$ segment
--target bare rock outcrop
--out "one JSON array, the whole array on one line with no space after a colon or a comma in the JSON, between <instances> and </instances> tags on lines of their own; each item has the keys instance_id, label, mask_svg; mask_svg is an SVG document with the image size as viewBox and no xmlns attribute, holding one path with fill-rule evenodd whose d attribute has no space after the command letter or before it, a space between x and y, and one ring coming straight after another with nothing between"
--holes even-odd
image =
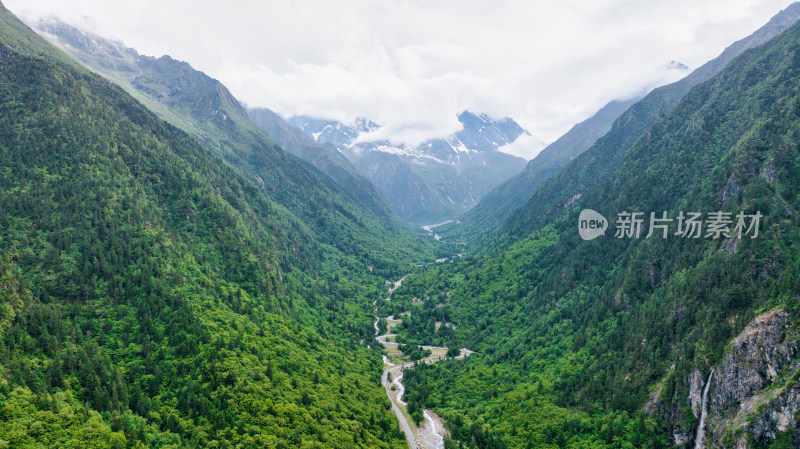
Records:
<instances>
[{"instance_id":1,"label":"bare rock outcrop","mask_svg":"<svg viewBox=\"0 0 800 449\"><path fill-rule=\"evenodd\" d=\"M800 434L800 425L795 418L800 406L800 388L796 382L800 364L797 359L798 340L794 330L790 328L790 315L786 310L776 309L758 316L733 340L721 363L715 368L716 374L711 387L709 405L709 425L713 447L750 448L748 434L756 441L766 444L775 439L779 433L794 429Z\"/></svg>"},{"instance_id":2,"label":"bare rock outcrop","mask_svg":"<svg viewBox=\"0 0 800 449\"><path fill-rule=\"evenodd\" d=\"M778 438L788 438L793 433L792 447L800 447L800 330L796 318L786 310L776 309L757 316L731 341L721 361L715 366L708 367L715 371L708 390L706 425L704 429L705 447L743 449L750 449L754 442L767 447ZM694 447L702 409L703 391L706 380L700 369L696 367L683 376L683 389L677 388L667 402L661 396L664 383L668 381L669 374L657 385L643 410L670 423L670 443L676 447ZM670 373L675 369L673 363Z\"/></svg>"}]
</instances>

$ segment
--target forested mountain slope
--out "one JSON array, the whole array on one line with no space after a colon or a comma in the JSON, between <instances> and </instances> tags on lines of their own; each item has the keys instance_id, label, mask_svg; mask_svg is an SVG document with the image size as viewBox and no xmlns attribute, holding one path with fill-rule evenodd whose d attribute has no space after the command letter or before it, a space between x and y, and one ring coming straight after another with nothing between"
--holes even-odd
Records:
<instances>
[{"instance_id":1,"label":"forested mountain slope","mask_svg":"<svg viewBox=\"0 0 800 449\"><path fill-rule=\"evenodd\" d=\"M573 159L588 149L601 137L609 131L617 118L640 98L610 102L591 117L575 125L565 134L542 150L535 158L528 162L524 170L493 189L474 207L459 217L458 222L437 228L437 232L449 239L474 242L495 234L497 228L503 224L506 218L518 208L527 202L540 185L560 170Z\"/></svg>"},{"instance_id":2,"label":"forested mountain slope","mask_svg":"<svg viewBox=\"0 0 800 449\"><path fill-rule=\"evenodd\" d=\"M443 236L483 244L500 234L509 224L520 228L514 233L519 236L526 236L531 222L544 223L552 219L553 215L574 196L606 179L619 165L621 160L632 145L655 121L673 108L691 88L716 74L735 57L750 48L763 44L796 22L800 16L800 3L794 3L773 17L769 22L747 37L732 44L719 56L698 68L681 80L669 85L657 88L625 110L614 122L610 130L593 144L590 151L583 153L588 147L569 145L561 146L558 140L530 162L523 172L487 195L486 200L464 215L462 224L452 224L436 230ZM543 191L531 199L538 188ZM560 173L554 179L550 179L555 173ZM568 164L574 156L575 161ZM525 208L518 207L527 203Z\"/></svg>"},{"instance_id":3,"label":"forested mountain slope","mask_svg":"<svg viewBox=\"0 0 800 449\"><path fill-rule=\"evenodd\" d=\"M506 224L514 229L514 235L526 236L533 223L545 223L566 203L575 196L607 179L617 168L630 148L657 119L669 111L696 85L709 79L743 51L763 44L795 23L800 17L800 3L794 3L778 14L753 34L731 45L718 57L695 70L685 78L675 83L656 89L632 106L618 118L611 130L588 151L564 168L563 172L542 185L539 192L526 203L526 207L519 209L513 213Z\"/></svg>"},{"instance_id":4,"label":"forested mountain slope","mask_svg":"<svg viewBox=\"0 0 800 449\"><path fill-rule=\"evenodd\" d=\"M247 112L220 82L192 68L188 63L175 60L167 55L157 58L139 55L134 49L81 31L60 22L47 21L34 24L38 30L78 60L120 85L158 115L193 136L208 149L226 160L261 187L262 192L301 220L315 239L334 245L346 253L358 255L364 264L386 273L432 249L420 239L412 238L389 209L375 187L362 177L356 177L340 165L321 171L309 165L317 161L324 165L329 158L321 159L302 151L294 151L299 156L306 155L308 163L285 151L262 129L250 120Z\"/></svg>"},{"instance_id":5,"label":"forested mountain slope","mask_svg":"<svg viewBox=\"0 0 800 449\"><path fill-rule=\"evenodd\" d=\"M573 171L577 159L548 184L580 185L582 190L539 189L509 230L520 237L494 253L407 277L385 313L412 312L403 322L402 339L474 349L478 352L463 362L455 361L417 368L404 376L410 407L430 407L446 418L455 438L480 447L693 447L698 434L708 435L707 447L799 447L800 421L797 417L800 367L797 350L800 332L800 87L800 25L795 25L762 46L747 50L711 79L694 87L674 108L659 119L616 161L602 158L598 145L582 155L601 163ZM606 235L584 242L577 233L579 212L588 207L610 219ZM625 211L644 214L641 235L614 235ZM699 237L678 235L680 214L699 211L703 222ZM649 239L650 212L670 218L665 239L659 227ZM714 233L714 212L729 213L730 223L719 222L731 233ZM742 235L734 231L740 211L746 215ZM708 412L707 426L697 429L704 409ZM538 215L538 204L558 205ZM749 229L755 215L760 215L757 227ZM703 399L706 384L709 400Z\"/></svg>"},{"instance_id":6,"label":"forested mountain slope","mask_svg":"<svg viewBox=\"0 0 800 449\"><path fill-rule=\"evenodd\" d=\"M272 111L266 108L248 109L248 116L257 126L265 131L287 151L310 163L324 173L330 176L387 223L393 223L399 218L392 212L391 208L378 188L367 179L332 145L323 143L318 143L298 129L294 127Z\"/></svg>"},{"instance_id":7,"label":"forested mountain slope","mask_svg":"<svg viewBox=\"0 0 800 449\"><path fill-rule=\"evenodd\" d=\"M383 291L383 279L369 274L357 251L349 255L320 237L330 223L306 223L270 198L310 195L320 179L273 145L254 145L246 156L254 173L247 179L184 132L162 121L120 88L74 64L21 23L0 4L0 278L0 447L404 447L380 384L380 354L358 343L372 335L371 303ZM338 199L317 207L338 215L329 220L357 220ZM284 161L300 179L289 182L285 171L268 178L265 159L277 167ZM253 182L255 175L263 177L265 188Z\"/></svg>"}]
</instances>

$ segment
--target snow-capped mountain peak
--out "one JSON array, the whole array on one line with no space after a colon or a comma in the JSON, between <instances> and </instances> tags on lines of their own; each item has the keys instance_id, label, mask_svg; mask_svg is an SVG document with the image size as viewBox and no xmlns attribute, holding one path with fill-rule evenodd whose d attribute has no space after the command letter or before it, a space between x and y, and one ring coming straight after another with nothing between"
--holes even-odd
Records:
<instances>
[{"instance_id":1,"label":"snow-capped mountain peak","mask_svg":"<svg viewBox=\"0 0 800 449\"><path fill-rule=\"evenodd\" d=\"M385 141L356 142L358 138L380 128L376 123L364 118L356 119L352 125L330 120L318 119L305 116L299 116L288 119L289 123L298 128L319 142L330 143L343 152L354 151L361 153L365 150L389 152L395 154L415 155L421 157L433 157L437 159L446 160L455 155L473 152L492 152L515 141L519 136L531 134L509 117L498 120L493 119L486 114L476 114L469 111L465 111L457 115L463 129L449 136L427 140L414 148L403 145L393 145Z\"/></svg>"},{"instance_id":2,"label":"snow-capped mountain peak","mask_svg":"<svg viewBox=\"0 0 800 449\"><path fill-rule=\"evenodd\" d=\"M427 140L417 145L396 144L385 140L370 140L370 135L381 126L367 119L359 119L350 124L301 116L288 119L290 123L319 142L333 145L365 175L382 190L397 213L408 221L425 223L450 218L468 209L493 187L523 169L526 160L499 150L508 146L522 136L528 138L531 134L510 118L494 119L488 115L464 111L457 116L463 128L450 135Z\"/></svg>"}]
</instances>

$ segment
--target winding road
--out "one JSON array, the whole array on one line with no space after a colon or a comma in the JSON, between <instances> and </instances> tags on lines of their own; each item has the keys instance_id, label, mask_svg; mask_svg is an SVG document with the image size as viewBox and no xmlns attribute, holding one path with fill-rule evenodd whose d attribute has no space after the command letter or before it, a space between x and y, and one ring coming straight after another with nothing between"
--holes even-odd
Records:
<instances>
[{"instance_id":1,"label":"winding road","mask_svg":"<svg viewBox=\"0 0 800 449\"><path fill-rule=\"evenodd\" d=\"M398 398L397 400L393 399L391 393L391 384L388 380L388 376L391 371L393 380L398 373L402 374L402 370L407 367L413 366L413 363L405 363L407 364L398 365L385 369L382 375L382 383L386 391L392 405L392 408L398 419L401 427L405 434L410 448L415 449L419 449L415 435L408 421L403 413L400 409L397 403L399 401L404 407L405 404L400 397L403 390L399 388Z\"/></svg>"},{"instance_id":2,"label":"winding road","mask_svg":"<svg viewBox=\"0 0 800 449\"><path fill-rule=\"evenodd\" d=\"M423 413L426 424L418 429L420 435L416 434L404 411L406 404L402 399L405 389L401 382L403 369L415 366L413 362L403 363L395 366L384 354L383 359L387 367L382 374L382 383L390 400L394 412L406 437L410 449L444 449L444 440L443 436L448 432L441 423L439 419L435 419L432 411L426 409ZM387 317L389 327L386 334L378 335L380 331L378 324L379 320L377 313L377 301L375 301L376 314L374 324L376 341L388 350L398 351L398 343L391 341L396 335L391 332L391 327L402 322L391 316ZM420 347L426 350L430 350L432 354L423 360L424 363L435 363L444 359L448 348L435 346L421 345ZM398 281L392 284L389 290L389 297L385 298L390 301L392 292L401 286L405 276ZM462 347L457 359L464 358L474 352ZM392 378L390 383L389 379L390 373ZM395 389L393 396L392 385Z\"/></svg>"}]
</instances>

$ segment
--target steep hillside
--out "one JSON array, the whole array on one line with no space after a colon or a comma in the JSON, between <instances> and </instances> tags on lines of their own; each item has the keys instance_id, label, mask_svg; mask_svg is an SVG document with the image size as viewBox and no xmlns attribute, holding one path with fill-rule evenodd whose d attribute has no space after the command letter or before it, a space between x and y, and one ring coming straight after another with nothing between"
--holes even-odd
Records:
<instances>
[{"instance_id":1,"label":"steep hillside","mask_svg":"<svg viewBox=\"0 0 800 449\"><path fill-rule=\"evenodd\" d=\"M452 239L469 241L481 244L494 237L510 223L514 226L521 226L516 235L525 236L530 228L529 222L545 223L575 196L603 180L618 167L622 158L637 139L660 117L670 110L696 85L708 79L719 71L735 57L750 48L763 44L796 22L800 16L800 4L796 3L782 11L751 35L732 44L719 56L700 67L680 81L654 90L628 108L614 122L610 130L593 144L587 154L580 156L588 147L568 145L562 146L556 142L531 161L523 172L487 195L486 201L460 219L463 224L453 224L437 229L437 232ZM530 197L541 185L542 193L534 200ZM549 182L545 182L564 167L565 171ZM566 144L572 142L571 132L564 136ZM518 208L527 202L527 208ZM574 157L576 161L567 165Z\"/></svg>"},{"instance_id":2,"label":"steep hillside","mask_svg":"<svg viewBox=\"0 0 800 449\"><path fill-rule=\"evenodd\" d=\"M423 240L411 237L392 215L375 190L367 181L348 172L338 160L325 156L309 160L323 162L330 160L340 164L328 171L340 177L339 181L283 150L268 134L249 119L247 112L221 83L194 69L187 63L175 60L168 56L157 58L139 55L135 50L81 31L59 22L50 21L34 24L40 32L84 64L120 85L158 115L195 137L208 149L217 154L259 185L263 193L301 220L315 239L328 243L349 254L357 254L365 266L371 266L390 276L389 271L432 250ZM379 255L375 248L382 248Z\"/></svg>"},{"instance_id":3,"label":"steep hillside","mask_svg":"<svg viewBox=\"0 0 800 449\"><path fill-rule=\"evenodd\" d=\"M262 193L264 189L180 130L162 121L120 88L74 64L21 23L0 4L0 236L0 447L37 447L404 447L380 384L380 356L359 342L371 336L371 303L381 294L383 279L371 276L360 260L315 237L314 229ZM250 148L251 166L262 171L258 159L293 160L266 144ZM277 175L262 184L278 191L295 188ZM304 188L313 193L318 178L306 175Z\"/></svg>"},{"instance_id":4,"label":"steep hillside","mask_svg":"<svg viewBox=\"0 0 800 449\"><path fill-rule=\"evenodd\" d=\"M619 165L629 149L656 120L674 107L692 88L715 74L742 52L763 44L795 23L800 17L800 3L794 3L771 19L768 23L749 36L729 46L720 56L698 68L685 78L675 83L656 89L632 106L618 118L609 132L599 140L592 148L566 167L564 171L541 186L541 193L537 192L536 199L531 198L524 207L514 212L507 222L518 236L527 235L533 223L545 223L566 204L586 190L607 179Z\"/></svg>"},{"instance_id":5,"label":"steep hillside","mask_svg":"<svg viewBox=\"0 0 800 449\"><path fill-rule=\"evenodd\" d=\"M356 139L381 127L371 121L361 120L351 126L337 122L306 117L292 117L289 122L317 141L334 145L369 179L383 192L395 212L409 222L420 225L439 223L452 218L472 207L490 190L523 169L525 160L497 150L503 146L513 142L520 136L530 134L509 118L496 120L484 114L479 115L466 111L457 116L463 129L446 138L428 140L413 148L402 145L398 146L386 141L356 142Z\"/></svg>"},{"instance_id":6,"label":"steep hillside","mask_svg":"<svg viewBox=\"0 0 800 449\"><path fill-rule=\"evenodd\" d=\"M575 125L564 135L541 151L535 158L528 162L524 170L493 189L474 207L459 217L458 222L438 228L436 232L450 239L475 242L495 233L498 226L502 225L510 214L527 202L539 186L569 163L573 159L591 147L596 141L610 130L615 120L633 104L638 98L622 101L612 101L591 117Z\"/></svg>"},{"instance_id":7,"label":"steep hillside","mask_svg":"<svg viewBox=\"0 0 800 449\"><path fill-rule=\"evenodd\" d=\"M469 359L416 368L404 374L410 410L427 406L446 418L455 439L485 447L695 447L696 440L707 440L696 447L780 448L800 446L800 421L797 416L800 319L800 135L800 25L795 25L766 44L743 52L715 76L693 88L677 105L659 119L618 160L604 159L595 145L544 186L561 182L568 172L583 189L566 204L562 198L575 192L540 188L523 210L527 219L510 228L519 238L493 254L409 276L382 311L388 315L408 311L399 341L420 341L477 350ZM578 233L579 213L588 207L609 218L607 233L593 240L582 240ZM621 233L626 211L642 213L642 233ZM696 211L701 214L701 231L695 238L680 217ZM671 219L650 236L651 213ZM593 157L597 165L572 172L579 158ZM541 216L527 210L540 204L559 205Z\"/></svg>"},{"instance_id":8,"label":"steep hillside","mask_svg":"<svg viewBox=\"0 0 800 449\"><path fill-rule=\"evenodd\" d=\"M294 127L272 111L266 108L248 109L248 116L257 126L267 132L285 150L306 161L335 180L361 202L368 207L386 223L392 223L396 218L382 193L367 179L332 145L318 143L298 129Z\"/></svg>"}]
</instances>

